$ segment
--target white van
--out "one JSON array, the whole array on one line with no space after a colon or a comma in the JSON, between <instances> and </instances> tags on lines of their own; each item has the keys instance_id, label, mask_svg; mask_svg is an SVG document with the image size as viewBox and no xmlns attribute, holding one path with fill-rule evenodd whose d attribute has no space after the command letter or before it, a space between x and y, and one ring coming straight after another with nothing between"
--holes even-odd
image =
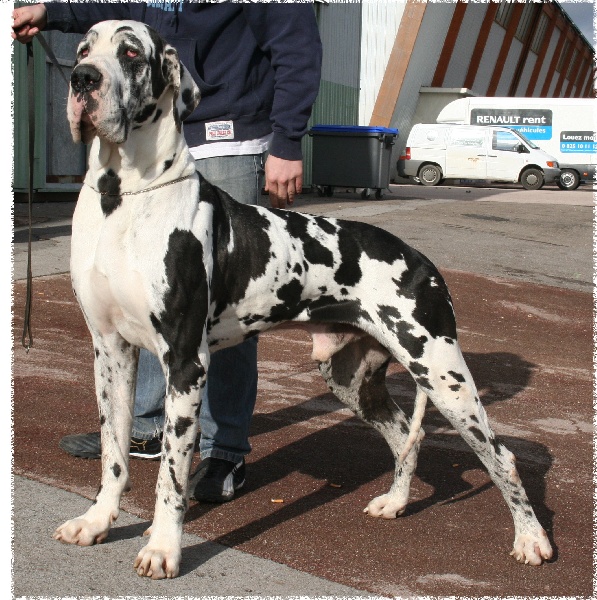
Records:
<instances>
[{"instance_id":1,"label":"white van","mask_svg":"<svg viewBox=\"0 0 597 600\"><path fill-rule=\"evenodd\" d=\"M557 160L520 134L514 130L506 127L494 127L439 124L415 124L408 137L405 153L398 161L398 173L403 177L417 178L424 185L437 185L447 178L453 179L484 180L506 182L520 182L525 189L534 190L539 189L546 183L553 183L559 179L560 171Z\"/></svg>"},{"instance_id":2,"label":"white van","mask_svg":"<svg viewBox=\"0 0 597 600\"><path fill-rule=\"evenodd\" d=\"M597 103L596 99L568 98L473 97L459 99L447 104L437 117L437 123L481 125L502 125L514 129L539 146L558 160L561 172L558 184L564 190L575 190L582 181L590 181L594 179L597 165Z\"/></svg>"}]
</instances>

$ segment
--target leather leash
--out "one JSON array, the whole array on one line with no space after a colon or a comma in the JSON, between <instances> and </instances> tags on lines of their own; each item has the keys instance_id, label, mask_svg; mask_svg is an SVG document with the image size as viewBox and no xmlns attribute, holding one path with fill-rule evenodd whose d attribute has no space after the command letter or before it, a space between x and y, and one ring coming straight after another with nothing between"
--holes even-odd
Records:
<instances>
[{"instance_id":1,"label":"leather leash","mask_svg":"<svg viewBox=\"0 0 597 600\"><path fill-rule=\"evenodd\" d=\"M31 245L32 239L32 219L34 156L35 126L34 89L34 74L33 49L32 42L26 43L27 61L28 85L28 139L29 161L28 202L28 254L26 280L27 281L25 306L24 325L22 337L22 344L28 353L33 344L33 338L31 330L32 286L32 276L31 261L32 249Z\"/></svg>"},{"instance_id":2,"label":"leather leash","mask_svg":"<svg viewBox=\"0 0 597 600\"><path fill-rule=\"evenodd\" d=\"M24 323L22 338L21 342L28 353L33 344L33 338L31 328L32 292L32 219L34 164L35 138L34 66L33 45L31 41L26 43L28 90L28 152L29 168L28 191L28 253L26 279L26 293ZM54 65L67 85L69 83L55 55L42 35L38 35L36 38Z\"/></svg>"}]
</instances>

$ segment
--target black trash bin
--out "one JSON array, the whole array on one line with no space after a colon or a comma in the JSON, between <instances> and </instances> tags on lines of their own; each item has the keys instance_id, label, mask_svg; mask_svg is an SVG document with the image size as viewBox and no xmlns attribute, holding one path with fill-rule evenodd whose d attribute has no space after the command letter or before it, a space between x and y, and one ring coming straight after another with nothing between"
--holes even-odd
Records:
<instances>
[{"instance_id":1,"label":"black trash bin","mask_svg":"<svg viewBox=\"0 0 597 600\"><path fill-rule=\"evenodd\" d=\"M382 198L384 189L388 188L389 180L392 148L399 134L398 130L384 127L327 125L317 125L310 129L309 134L313 139L312 164L312 184L316 186L320 195L332 196L334 187L363 188L362 197L368 198L372 190L376 190L376 198Z\"/></svg>"}]
</instances>

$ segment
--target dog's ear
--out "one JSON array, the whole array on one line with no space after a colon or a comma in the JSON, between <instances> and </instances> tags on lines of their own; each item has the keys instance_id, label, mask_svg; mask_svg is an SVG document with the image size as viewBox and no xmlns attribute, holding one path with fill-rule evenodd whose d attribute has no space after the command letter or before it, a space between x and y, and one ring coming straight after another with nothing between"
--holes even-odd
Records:
<instances>
[{"instance_id":1,"label":"dog's ear","mask_svg":"<svg viewBox=\"0 0 597 600\"><path fill-rule=\"evenodd\" d=\"M200 100L200 91L198 87L188 71L179 59L178 54L172 46L167 45L164 52L164 71L169 85L173 86L174 92L174 115L177 128L180 132L182 122L191 114L198 104Z\"/></svg>"}]
</instances>

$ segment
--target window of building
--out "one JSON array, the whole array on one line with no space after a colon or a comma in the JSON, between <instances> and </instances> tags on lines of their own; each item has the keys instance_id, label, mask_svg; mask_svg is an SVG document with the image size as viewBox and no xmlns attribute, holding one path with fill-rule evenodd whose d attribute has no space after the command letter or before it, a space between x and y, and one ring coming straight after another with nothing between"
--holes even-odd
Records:
<instances>
[{"instance_id":1,"label":"window of building","mask_svg":"<svg viewBox=\"0 0 597 600\"><path fill-rule=\"evenodd\" d=\"M582 80L586 74L587 63L587 59L583 58L579 69L578 72L575 84L578 86L582 85Z\"/></svg>"},{"instance_id":2,"label":"window of building","mask_svg":"<svg viewBox=\"0 0 597 600\"><path fill-rule=\"evenodd\" d=\"M521 142L519 138L512 133L507 131L494 131L492 138L492 149L495 150L500 151L517 152Z\"/></svg>"},{"instance_id":3,"label":"window of building","mask_svg":"<svg viewBox=\"0 0 597 600\"><path fill-rule=\"evenodd\" d=\"M519 40L524 43L526 42L531 32L537 10L541 10L541 6L533 2L527 2L524 7L516 30L515 37Z\"/></svg>"},{"instance_id":4,"label":"window of building","mask_svg":"<svg viewBox=\"0 0 597 600\"><path fill-rule=\"evenodd\" d=\"M539 54L542 45L545 38L546 33L549 22L549 17L543 12L540 16L530 48L535 54Z\"/></svg>"},{"instance_id":5,"label":"window of building","mask_svg":"<svg viewBox=\"0 0 597 600\"><path fill-rule=\"evenodd\" d=\"M556 69L557 72L561 72L564 68L564 62L568 53L569 48L571 43L569 39L566 39L563 45Z\"/></svg>"},{"instance_id":6,"label":"window of building","mask_svg":"<svg viewBox=\"0 0 597 600\"><path fill-rule=\"evenodd\" d=\"M569 66L567 71L566 78L570 81L576 65L576 63L579 57L579 53L577 48L575 48L573 52L573 54L569 63Z\"/></svg>"},{"instance_id":7,"label":"window of building","mask_svg":"<svg viewBox=\"0 0 597 600\"><path fill-rule=\"evenodd\" d=\"M514 8L514 4L509 2L501 2L497 11L495 19L495 22L502 26L502 27L507 28L510 22L513 12Z\"/></svg>"}]
</instances>

